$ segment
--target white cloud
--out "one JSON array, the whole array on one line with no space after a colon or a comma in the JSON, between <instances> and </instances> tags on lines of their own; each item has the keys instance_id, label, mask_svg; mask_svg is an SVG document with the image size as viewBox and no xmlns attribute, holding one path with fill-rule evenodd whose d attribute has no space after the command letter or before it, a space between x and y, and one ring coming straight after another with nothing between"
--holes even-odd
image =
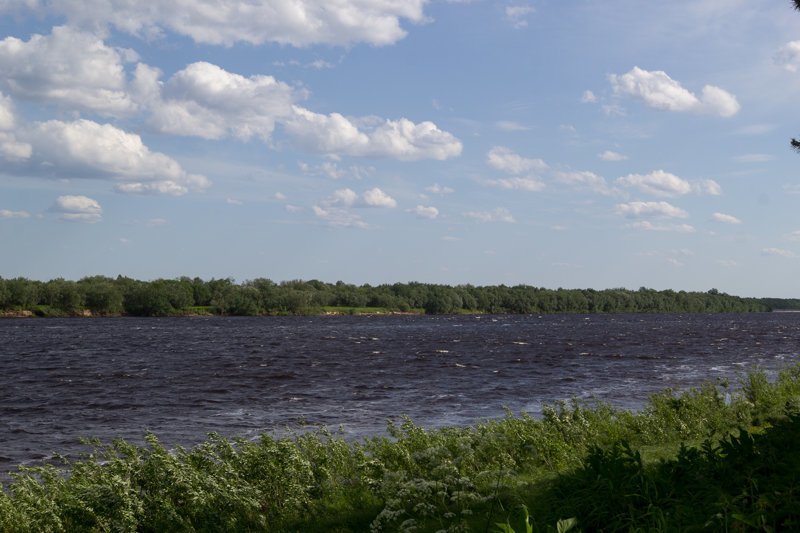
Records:
<instances>
[{"instance_id":1,"label":"white cloud","mask_svg":"<svg viewBox=\"0 0 800 533\"><path fill-rule=\"evenodd\" d=\"M100 124L87 120L68 122L52 120L32 125L24 131L25 140L33 146L33 154L23 168L31 173L55 178L85 178L108 179L119 183L118 191L128 193L156 193L181 195L191 191L201 191L211 184L205 176L187 173L177 162L164 154L150 151L138 135L129 133L108 124Z\"/></svg>"},{"instance_id":2,"label":"white cloud","mask_svg":"<svg viewBox=\"0 0 800 533\"><path fill-rule=\"evenodd\" d=\"M643 217L668 218L688 218L688 213L684 210L663 201L659 202L647 202L635 201L627 203L618 204L614 210L619 214L628 217L636 218Z\"/></svg>"},{"instance_id":3,"label":"white cloud","mask_svg":"<svg viewBox=\"0 0 800 533\"><path fill-rule=\"evenodd\" d=\"M358 194L354 191L348 188L336 190L331 197L323 201L323 205L332 206L342 206L349 207L354 205L358 200Z\"/></svg>"},{"instance_id":4,"label":"white cloud","mask_svg":"<svg viewBox=\"0 0 800 533\"><path fill-rule=\"evenodd\" d=\"M800 66L800 41L792 41L787 43L778 50L774 57L775 64L776 64L791 72L796 72Z\"/></svg>"},{"instance_id":5,"label":"white cloud","mask_svg":"<svg viewBox=\"0 0 800 533\"><path fill-rule=\"evenodd\" d=\"M680 112L693 112L713 114L723 117L729 117L734 115L741 109L734 95L716 86L706 85L702 90L702 94L699 98L694 94L681 86L681 84L671 78L664 71L647 71L635 66L631 71L622 75L610 75L609 79L616 94L622 94L636 97L644 101L646 105L655 109Z\"/></svg>"},{"instance_id":6,"label":"white cloud","mask_svg":"<svg viewBox=\"0 0 800 533\"><path fill-rule=\"evenodd\" d=\"M5 159L9 161L21 161L29 158L32 152L32 148L30 144L19 141L14 133L5 130L10 130L14 129L17 123L11 98L0 92L0 159Z\"/></svg>"},{"instance_id":7,"label":"white cloud","mask_svg":"<svg viewBox=\"0 0 800 533\"><path fill-rule=\"evenodd\" d=\"M731 224L735 225L737 224L741 224L741 220L734 216L722 213L716 212L711 216L715 221L727 224Z\"/></svg>"},{"instance_id":8,"label":"white cloud","mask_svg":"<svg viewBox=\"0 0 800 533\"><path fill-rule=\"evenodd\" d=\"M491 211L475 211L465 212L463 216L482 222L496 222L513 223L514 219L510 211L504 208L497 208Z\"/></svg>"},{"instance_id":9,"label":"white cloud","mask_svg":"<svg viewBox=\"0 0 800 533\"><path fill-rule=\"evenodd\" d=\"M285 129L298 143L308 149L325 154L338 154L365 157L390 157L402 160L410 160L430 159L443 160L460 155L462 148L462 143L450 133L440 130L434 123L427 121L416 124L407 119L370 121L362 120L364 131L352 120L338 113L332 113L328 115L318 114L298 106L293 106L293 116L285 122Z\"/></svg>"},{"instance_id":10,"label":"white cloud","mask_svg":"<svg viewBox=\"0 0 800 533\"><path fill-rule=\"evenodd\" d=\"M24 98L55 103L74 108L93 111L104 115L119 116L135 112L136 106L127 91L127 81L123 64L134 56L132 52L107 47L97 36L63 26L53 28L50 36L34 35L26 42L11 36L0 41L0 76L11 93Z\"/></svg>"},{"instance_id":11,"label":"white cloud","mask_svg":"<svg viewBox=\"0 0 800 533\"><path fill-rule=\"evenodd\" d=\"M277 120L292 117L292 104L299 96L294 89L270 76L256 76L246 77L226 71L218 66L204 62L197 62L189 65L171 77L163 86L160 98L151 105L151 124L161 132L182 135L188 135L211 139L219 139L230 135L245 140L255 136L265 140L272 135ZM139 68L136 77L158 84L152 73Z\"/></svg>"},{"instance_id":12,"label":"white cloud","mask_svg":"<svg viewBox=\"0 0 800 533\"><path fill-rule=\"evenodd\" d=\"M794 253L788 250L777 248L771 247L762 249L762 255L767 256L775 256L779 257L792 258L796 256Z\"/></svg>"},{"instance_id":13,"label":"white cloud","mask_svg":"<svg viewBox=\"0 0 800 533\"><path fill-rule=\"evenodd\" d=\"M694 193L701 194L705 194L715 196L722 195L722 188L717 182L713 180L708 179L697 182L692 184L692 189Z\"/></svg>"},{"instance_id":14,"label":"white cloud","mask_svg":"<svg viewBox=\"0 0 800 533\"><path fill-rule=\"evenodd\" d=\"M102 218L102 209L99 203L95 200L82 195L68 195L58 197L54 204L50 209L51 212L59 213L60 220L79 222L94 223L99 222Z\"/></svg>"},{"instance_id":15,"label":"white cloud","mask_svg":"<svg viewBox=\"0 0 800 533\"><path fill-rule=\"evenodd\" d=\"M360 197L353 189L345 188L336 190L332 195L312 207L315 216L323 220L330 225L336 227L353 227L364 228L368 226L360 216L352 212L351 208L393 208L397 206L397 202L379 188L375 188L365 191Z\"/></svg>"},{"instance_id":16,"label":"white cloud","mask_svg":"<svg viewBox=\"0 0 800 533\"><path fill-rule=\"evenodd\" d=\"M647 220L635 222L626 227L648 231L666 232L689 233L693 233L697 230L692 226L688 224L655 224Z\"/></svg>"},{"instance_id":17,"label":"white cloud","mask_svg":"<svg viewBox=\"0 0 800 533\"><path fill-rule=\"evenodd\" d=\"M581 102L584 103L594 103L598 102L598 99L596 95L590 90L585 90L581 97Z\"/></svg>"},{"instance_id":18,"label":"white cloud","mask_svg":"<svg viewBox=\"0 0 800 533\"><path fill-rule=\"evenodd\" d=\"M531 14L535 12L535 8L529 5L511 5L505 7L505 14L507 19L515 29L520 29L528 26L528 22L527 17Z\"/></svg>"},{"instance_id":19,"label":"white cloud","mask_svg":"<svg viewBox=\"0 0 800 533\"><path fill-rule=\"evenodd\" d=\"M604 161L614 162L627 160L628 157L620 153L611 150L607 150L597 155L599 158Z\"/></svg>"},{"instance_id":20,"label":"white cloud","mask_svg":"<svg viewBox=\"0 0 800 533\"><path fill-rule=\"evenodd\" d=\"M532 177L521 178L523 177L514 177L510 178L491 180L487 180L487 184L491 186L512 190L521 190L531 192L535 192L543 190L545 186L544 182Z\"/></svg>"},{"instance_id":21,"label":"white cloud","mask_svg":"<svg viewBox=\"0 0 800 533\"><path fill-rule=\"evenodd\" d=\"M12 130L16 124L16 119L11 98L0 92L0 130Z\"/></svg>"},{"instance_id":22,"label":"white cloud","mask_svg":"<svg viewBox=\"0 0 800 533\"><path fill-rule=\"evenodd\" d=\"M27 143L18 141L14 134L4 132L0 131L0 159L5 159L10 162L17 162L26 160L30 158L32 154L32 146Z\"/></svg>"},{"instance_id":23,"label":"white cloud","mask_svg":"<svg viewBox=\"0 0 800 533\"><path fill-rule=\"evenodd\" d=\"M436 219L439 215L439 211L436 207L430 206L426 206L418 205L411 211L419 218L432 219Z\"/></svg>"},{"instance_id":24,"label":"white cloud","mask_svg":"<svg viewBox=\"0 0 800 533\"><path fill-rule=\"evenodd\" d=\"M600 194L608 195L614 192L608 185L605 179L601 176L589 171L580 171L576 172L560 172L556 174L556 179L561 183L580 189L587 189Z\"/></svg>"},{"instance_id":25,"label":"white cloud","mask_svg":"<svg viewBox=\"0 0 800 533\"><path fill-rule=\"evenodd\" d=\"M390 196L378 188L373 188L363 193L362 197L363 205L367 207L394 208L397 206L397 202Z\"/></svg>"},{"instance_id":26,"label":"white cloud","mask_svg":"<svg viewBox=\"0 0 800 533\"><path fill-rule=\"evenodd\" d=\"M29 212L25 211L13 211L5 209L0 209L0 219L26 218L28 218L31 216Z\"/></svg>"},{"instance_id":27,"label":"white cloud","mask_svg":"<svg viewBox=\"0 0 800 533\"><path fill-rule=\"evenodd\" d=\"M233 198L230 197L226 198L226 204L230 205L239 206L243 205L243 201Z\"/></svg>"},{"instance_id":28,"label":"white cloud","mask_svg":"<svg viewBox=\"0 0 800 533\"><path fill-rule=\"evenodd\" d=\"M662 170L658 170L645 175L637 174L631 174L617 179L616 183L622 186L635 188L644 193L664 197L674 197L684 195L690 193L692 188L689 182L677 176Z\"/></svg>"},{"instance_id":29,"label":"white cloud","mask_svg":"<svg viewBox=\"0 0 800 533\"><path fill-rule=\"evenodd\" d=\"M516 175L525 173L542 171L548 168L547 164L541 159L531 159L522 157L506 147L496 146L491 149L487 156L487 161L489 165L501 171Z\"/></svg>"},{"instance_id":30,"label":"white cloud","mask_svg":"<svg viewBox=\"0 0 800 533\"><path fill-rule=\"evenodd\" d=\"M795 230L788 235L787 238L794 241L800 240L800 230Z\"/></svg>"},{"instance_id":31,"label":"white cloud","mask_svg":"<svg viewBox=\"0 0 800 533\"><path fill-rule=\"evenodd\" d=\"M149 38L160 36L166 29L189 37L199 43L230 46L240 41L257 45L270 42L303 47L318 44L338 45L345 46L362 42L379 46L392 44L405 37L406 31L400 26L403 18L413 23L423 23L426 19L423 8L427 0L338 0L334 2L323 0L263 0L256 2L224 2L216 0L201 0L173 2L143 2L136 0L62 0L58 2L47 2L47 11L64 15L72 24L95 28L111 24L123 31Z\"/></svg>"},{"instance_id":32,"label":"white cloud","mask_svg":"<svg viewBox=\"0 0 800 533\"><path fill-rule=\"evenodd\" d=\"M276 192L274 195L274 198L279 201L283 201L287 200L287 196L284 194L280 192Z\"/></svg>"}]
</instances>

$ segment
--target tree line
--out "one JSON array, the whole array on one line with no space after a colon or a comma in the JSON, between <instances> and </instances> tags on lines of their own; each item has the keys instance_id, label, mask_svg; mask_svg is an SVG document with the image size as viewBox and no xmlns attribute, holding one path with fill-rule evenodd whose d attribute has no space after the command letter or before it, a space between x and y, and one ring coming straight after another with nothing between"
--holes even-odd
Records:
<instances>
[{"instance_id":1,"label":"tree line","mask_svg":"<svg viewBox=\"0 0 800 533\"><path fill-rule=\"evenodd\" d=\"M800 309L800 300L737 297L712 289L706 292L691 292L642 288L635 290L620 288L602 290L584 289L549 289L526 285L506 286L443 285L413 282L375 285L356 285L342 282L328 283L315 280L296 280L277 282L262 278L237 283L231 278L206 280L186 277L145 281L124 277L91 276L75 281L59 278L44 282L24 278L0 279L0 310L8 314L25 310L40 316L68 316L76 314L150 316L167 316L187 314L209 314L244 316L317 314L325 312L366 312L379 310L387 312L414 312L432 314L477 313L544 314L555 313L625 313L756 312L777 309Z\"/></svg>"}]
</instances>

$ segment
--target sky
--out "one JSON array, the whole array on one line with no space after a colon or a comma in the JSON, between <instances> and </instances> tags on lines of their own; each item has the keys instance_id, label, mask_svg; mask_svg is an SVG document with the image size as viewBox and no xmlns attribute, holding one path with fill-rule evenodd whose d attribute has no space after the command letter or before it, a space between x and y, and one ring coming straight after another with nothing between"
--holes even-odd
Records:
<instances>
[{"instance_id":1,"label":"sky","mask_svg":"<svg viewBox=\"0 0 800 533\"><path fill-rule=\"evenodd\" d=\"M528 1L326 0L0 0L0 277L42 279L124 275L144 280L179 277L339 281L376 284L414 281L455 285L527 284L541 287L718 290L743 296L800 297L800 155L789 148L789 139L800 134L800 16L790 1L756 0L532 0Z\"/></svg>"}]
</instances>

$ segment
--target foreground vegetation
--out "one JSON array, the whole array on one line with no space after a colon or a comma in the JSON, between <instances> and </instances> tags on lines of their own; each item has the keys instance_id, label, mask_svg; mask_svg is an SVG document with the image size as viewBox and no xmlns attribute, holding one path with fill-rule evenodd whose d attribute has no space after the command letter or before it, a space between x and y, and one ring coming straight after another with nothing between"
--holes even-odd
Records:
<instances>
[{"instance_id":1,"label":"foreground vegetation","mask_svg":"<svg viewBox=\"0 0 800 533\"><path fill-rule=\"evenodd\" d=\"M679 395L669 390L652 397L641 413L622 412L601 404L561 403L545 408L542 419L511 415L470 427L426 430L407 420L388 426L388 436L350 442L325 430L278 439L265 435L255 441L229 440L215 434L193 449L168 450L151 434L143 447L119 441L58 467L48 466L26 467L13 474L13 481L0 495L0 531L419 531L690 531L797 530L800 520L800 368L788 368L772 383L760 372L749 374L736 388L715 382Z\"/></svg>"},{"instance_id":2,"label":"foreground vegetation","mask_svg":"<svg viewBox=\"0 0 800 533\"><path fill-rule=\"evenodd\" d=\"M75 281L57 279L44 282L22 278L0 279L0 316L27 314L41 316L105 315L159 316L205 314L253 316L257 315L380 312L413 312L435 314L464 313L615 313L646 312L663 313L768 311L775 309L800 309L800 300L740 298L712 289L706 292L664 291L642 288L635 291L626 289L546 289L526 285L477 287L469 285L452 286L420 283L399 283L374 286L297 280L278 283L262 278L237 284L230 279L214 279L207 281L197 278L159 279L146 282L120 276L116 278L94 276Z\"/></svg>"}]
</instances>

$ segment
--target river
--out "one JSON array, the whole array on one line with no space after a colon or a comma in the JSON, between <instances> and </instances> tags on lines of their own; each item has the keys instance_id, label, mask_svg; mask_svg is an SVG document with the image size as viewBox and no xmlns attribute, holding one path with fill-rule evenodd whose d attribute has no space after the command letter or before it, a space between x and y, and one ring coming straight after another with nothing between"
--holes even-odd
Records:
<instances>
[{"instance_id":1,"label":"river","mask_svg":"<svg viewBox=\"0 0 800 533\"><path fill-rule=\"evenodd\" d=\"M666 315L650 314L517 316L383 316L11 319L0 320L0 472L52 458L54 453L75 454L83 450L80 437L96 437L107 443L117 436L141 443L146 432L154 432L165 444L191 446L211 432L248 437L325 425L353 438L384 432L387 420L406 415L425 427L468 424L503 415L505 409L539 415L544 404L572 398L606 401L620 408L639 409L651 394L667 388L686 389L710 380L729 380L734 386L747 370L759 367L771 374L797 361L800 344L800 314L793 313Z\"/></svg>"}]
</instances>

